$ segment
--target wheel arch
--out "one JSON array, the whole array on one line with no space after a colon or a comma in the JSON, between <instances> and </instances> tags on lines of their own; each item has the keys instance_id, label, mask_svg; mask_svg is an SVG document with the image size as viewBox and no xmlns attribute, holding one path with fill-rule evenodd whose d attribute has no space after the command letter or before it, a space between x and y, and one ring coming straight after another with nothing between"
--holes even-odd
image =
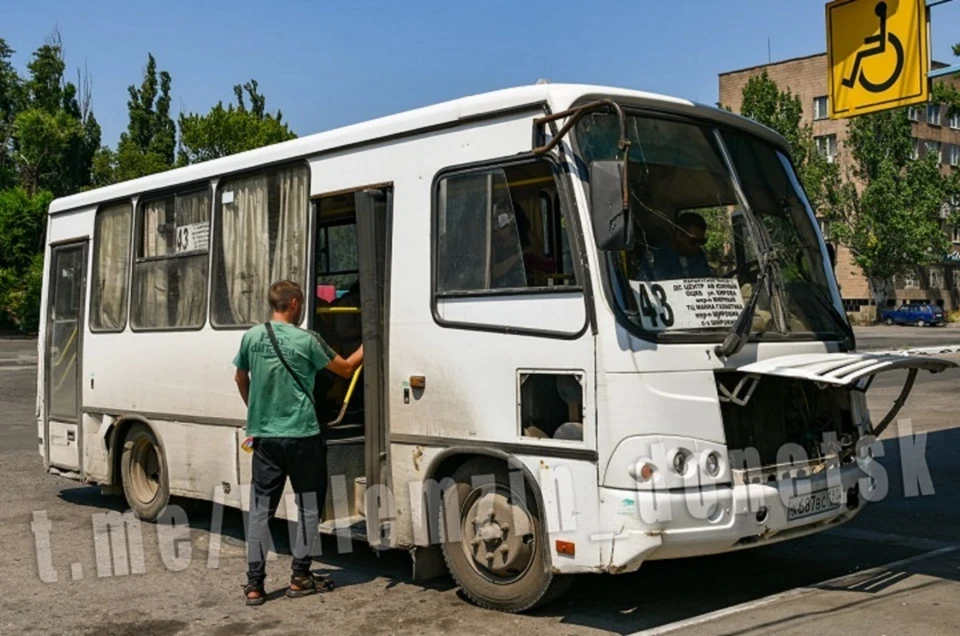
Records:
<instances>
[{"instance_id":1,"label":"wheel arch","mask_svg":"<svg viewBox=\"0 0 960 636\"><path fill-rule=\"evenodd\" d=\"M534 502L541 519L544 536L540 542L545 570L552 570L552 553L549 546L546 512L542 491L534 475L522 461L514 455L498 449L475 446L457 446L444 449L432 460L425 473L425 482L433 480L439 483L445 478L449 478L462 465L475 458L487 458L503 462L509 470L519 470L533 495ZM419 521L425 527L430 527L431 520L427 517L431 512L426 505Z\"/></svg>"},{"instance_id":2,"label":"wheel arch","mask_svg":"<svg viewBox=\"0 0 960 636\"><path fill-rule=\"evenodd\" d=\"M118 415L105 434L108 453L110 485L118 486L122 484L122 471L121 467L122 455L122 446L130 429L137 424L142 424L149 428L161 450L161 458L165 471L169 476L169 467L167 463L167 455L163 440L158 431L158 427L150 420L140 415L129 414L131 415Z\"/></svg>"}]
</instances>

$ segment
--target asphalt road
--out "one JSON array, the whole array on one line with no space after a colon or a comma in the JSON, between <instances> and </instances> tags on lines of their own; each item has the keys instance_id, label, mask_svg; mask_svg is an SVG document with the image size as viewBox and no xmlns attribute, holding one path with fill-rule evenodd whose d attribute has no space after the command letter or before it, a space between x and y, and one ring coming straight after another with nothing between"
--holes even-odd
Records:
<instances>
[{"instance_id":1,"label":"asphalt road","mask_svg":"<svg viewBox=\"0 0 960 636\"><path fill-rule=\"evenodd\" d=\"M858 349L863 350L886 349L898 349L920 347L929 347L945 345L960 345L960 326L934 327L895 326L877 325L868 327L855 327L854 331L856 336Z\"/></svg>"},{"instance_id":2,"label":"asphalt road","mask_svg":"<svg viewBox=\"0 0 960 636\"><path fill-rule=\"evenodd\" d=\"M822 534L777 545L720 556L648 564L629 576L582 576L562 602L530 615L514 616L481 610L464 601L448 578L425 585L411 581L409 556L399 551L377 555L358 543L350 553L338 553L336 540L325 541L319 565L333 572L340 586L334 593L297 600L278 598L259 608L243 607L240 589L245 568L241 514L229 510L224 514L221 551L211 553L210 506L190 506L191 529L172 550L161 551L157 525L142 524L144 561L141 573L122 574L114 564L97 560L94 526L98 514L125 508L122 499L102 496L97 489L43 473L34 421L36 342L29 340L0 340L0 573L0 634L56 633L107 636L287 634L294 630L342 634L425 633L501 634L506 633L596 634L678 629L727 634L782 633L960 633L960 559L956 559L960 526L960 403L957 392L960 370L935 376L923 375L901 417L911 419L914 432L926 432L926 457L934 492L905 498L896 428L885 433L883 462L891 478L891 492L884 501L868 506L852 524ZM870 393L871 408L878 412L896 398L895 382L884 379ZM268 592L280 592L286 584L288 555L269 565ZM34 530L49 522L49 551L35 542ZM916 561L874 571L868 568L919 557ZM278 552L285 552L282 526L276 533ZM821 587L821 582L852 573L862 573ZM882 343L895 338L882 334L870 337Z\"/></svg>"}]
</instances>

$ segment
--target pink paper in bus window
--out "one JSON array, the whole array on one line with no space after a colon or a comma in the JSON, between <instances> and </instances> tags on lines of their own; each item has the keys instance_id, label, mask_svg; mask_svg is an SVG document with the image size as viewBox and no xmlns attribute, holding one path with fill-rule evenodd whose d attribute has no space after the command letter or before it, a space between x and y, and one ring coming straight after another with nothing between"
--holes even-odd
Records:
<instances>
[{"instance_id":1,"label":"pink paper in bus window","mask_svg":"<svg viewBox=\"0 0 960 636\"><path fill-rule=\"evenodd\" d=\"M336 287L333 285L318 285L316 292L317 298L325 301L331 304L336 298Z\"/></svg>"}]
</instances>

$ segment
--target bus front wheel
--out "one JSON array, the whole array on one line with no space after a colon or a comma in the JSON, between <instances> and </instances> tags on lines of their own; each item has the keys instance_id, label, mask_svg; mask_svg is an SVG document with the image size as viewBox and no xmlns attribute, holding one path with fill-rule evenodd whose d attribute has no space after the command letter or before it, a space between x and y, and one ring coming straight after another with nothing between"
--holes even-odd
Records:
<instances>
[{"instance_id":1,"label":"bus front wheel","mask_svg":"<svg viewBox=\"0 0 960 636\"><path fill-rule=\"evenodd\" d=\"M166 507L169 500L169 485L163 451L151 429L146 424L137 423L130 428L124 440L121 461L121 476L124 495L129 506L140 520L155 521Z\"/></svg>"},{"instance_id":2,"label":"bus front wheel","mask_svg":"<svg viewBox=\"0 0 960 636\"><path fill-rule=\"evenodd\" d=\"M555 575L544 561L545 533L541 515L533 495L523 479L512 482L504 464L493 459L475 458L460 466L452 476L453 483L446 490L440 512L442 525L445 529L442 550L449 571L465 595L476 604L489 609L511 612L520 612L544 605L555 599L569 587L573 577ZM521 492L517 492L517 481L521 482Z\"/></svg>"}]
</instances>

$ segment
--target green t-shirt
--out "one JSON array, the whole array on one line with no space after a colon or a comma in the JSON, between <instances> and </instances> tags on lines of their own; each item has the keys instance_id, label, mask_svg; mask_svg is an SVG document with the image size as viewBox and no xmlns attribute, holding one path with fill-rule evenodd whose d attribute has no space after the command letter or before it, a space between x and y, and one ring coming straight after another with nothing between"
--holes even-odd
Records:
<instances>
[{"instance_id":1,"label":"green t-shirt","mask_svg":"<svg viewBox=\"0 0 960 636\"><path fill-rule=\"evenodd\" d=\"M261 324L253 327L244 334L234 364L238 369L250 371L250 386L248 399L247 434L252 437L309 437L320 432L311 398L302 390L277 356L267 333L265 326ZM283 322L271 321L281 353L306 389L312 390L316 373L325 367L337 355L318 334Z\"/></svg>"}]
</instances>

